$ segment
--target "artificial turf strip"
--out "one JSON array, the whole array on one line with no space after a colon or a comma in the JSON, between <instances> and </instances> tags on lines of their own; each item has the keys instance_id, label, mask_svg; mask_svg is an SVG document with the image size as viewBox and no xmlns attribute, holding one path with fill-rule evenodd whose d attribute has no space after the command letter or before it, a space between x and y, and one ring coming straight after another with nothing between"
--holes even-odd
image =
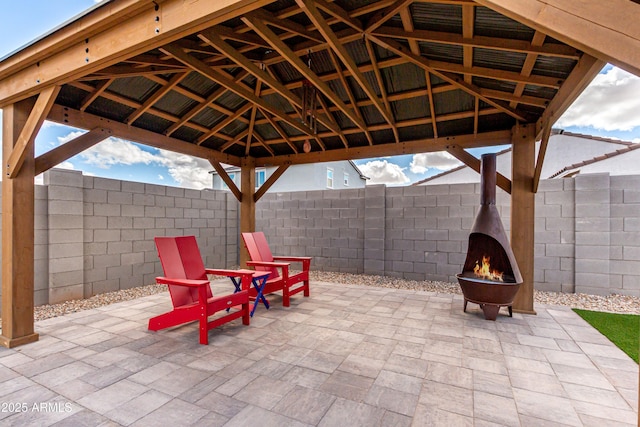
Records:
<instances>
[{"instance_id":1,"label":"artificial turf strip","mask_svg":"<svg viewBox=\"0 0 640 427\"><path fill-rule=\"evenodd\" d=\"M631 314L623 314L572 309L579 315L623 351L637 363L640 343L640 316Z\"/></svg>"}]
</instances>

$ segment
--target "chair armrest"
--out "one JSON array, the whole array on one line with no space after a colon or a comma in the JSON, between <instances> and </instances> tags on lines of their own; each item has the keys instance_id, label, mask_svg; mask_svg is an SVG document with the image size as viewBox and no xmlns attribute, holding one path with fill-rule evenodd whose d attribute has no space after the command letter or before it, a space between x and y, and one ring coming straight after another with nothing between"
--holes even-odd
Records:
<instances>
[{"instance_id":1,"label":"chair armrest","mask_svg":"<svg viewBox=\"0 0 640 427\"><path fill-rule=\"evenodd\" d=\"M283 268L288 268L290 264L288 263L273 262L257 261L247 261L247 265L254 266L270 267Z\"/></svg>"},{"instance_id":2,"label":"chair armrest","mask_svg":"<svg viewBox=\"0 0 640 427\"><path fill-rule=\"evenodd\" d=\"M309 261L313 258L311 257L306 257L286 256L273 256L273 260L298 262Z\"/></svg>"},{"instance_id":3,"label":"chair armrest","mask_svg":"<svg viewBox=\"0 0 640 427\"><path fill-rule=\"evenodd\" d=\"M191 287L199 287L210 284L208 280L203 280L181 279L174 279L163 277L156 277L156 282L159 284L173 285Z\"/></svg>"},{"instance_id":4,"label":"chair armrest","mask_svg":"<svg viewBox=\"0 0 640 427\"><path fill-rule=\"evenodd\" d=\"M205 273L213 275L231 277L241 277L244 275L252 275L256 271L245 269L234 270L224 269L215 269L205 268Z\"/></svg>"},{"instance_id":5,"label":"chair armrest","mask_svg":"<svg viewBox=\"0 0 640 427\"><path fill-rule=\"evenodd\" d=\"M302 263L303 267L303 271L308 271L310 267L311 257L307 257L287 256L274 256L273 259L279 261L283 261L298 262Z\"/></svg>"}]
</instances>

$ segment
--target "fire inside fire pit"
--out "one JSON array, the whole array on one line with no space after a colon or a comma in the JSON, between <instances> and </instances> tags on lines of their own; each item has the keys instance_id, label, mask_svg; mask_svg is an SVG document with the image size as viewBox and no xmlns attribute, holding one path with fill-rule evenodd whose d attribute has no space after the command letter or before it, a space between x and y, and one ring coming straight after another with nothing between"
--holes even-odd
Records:
<instances>
[{"instance_id":1,"label":"fire inside fire pit","mask_svg":"<svg viewBox=\"0 0 640 427\"><path fill-rule=\"evenodd\" d=\"M457 275L465 300L463 305L466 313L467 302L471 302L479 304L483 311L486 319L494 321L501 306L507 306L512 316L512 303L522 281L518 267L495 204L496 198L496 161L495 154L486 154L482 156L481 177L481 205L470 234L467 256L462 273Z\"/></svg>"}]
</instances>

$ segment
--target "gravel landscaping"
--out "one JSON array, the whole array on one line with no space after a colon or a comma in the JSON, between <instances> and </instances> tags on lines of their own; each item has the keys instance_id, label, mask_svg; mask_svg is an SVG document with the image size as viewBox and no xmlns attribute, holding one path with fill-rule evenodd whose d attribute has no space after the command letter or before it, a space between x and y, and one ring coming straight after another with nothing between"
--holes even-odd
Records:
<instances>
[{"instance_id":1,"label":"gravel landscaping","mask_svg":"<svg viewBox=\"0 0 640 427\"><path fill-rule=\"evenodd\" d=\"M311 280L365 286L372 286L397 289L404 289L440 293L457 294L461 293L459 285L455 283L434 281L414 281L384 276L377 276L329 272L311 271ZM540 304L568 306L572 308L579 308L588 310L624 313L640 314L640 298L636 297L620 295L600 296L581 294L571 294L537 291L534 292L535 303ZM154 284L140 287L97 295L87 299L70 301L58 304L35 307L35 321L40 320L129 300L166 291L166 286Z\"/></svg>"}]
</instances>

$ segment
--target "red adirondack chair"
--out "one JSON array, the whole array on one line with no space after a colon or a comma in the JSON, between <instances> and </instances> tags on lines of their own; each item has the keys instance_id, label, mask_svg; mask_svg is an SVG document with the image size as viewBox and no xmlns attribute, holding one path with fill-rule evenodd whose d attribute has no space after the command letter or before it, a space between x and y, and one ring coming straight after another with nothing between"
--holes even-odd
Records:
<instances>
[{"instance_id":1,"label":"red adirondack chair","mask_svg":"<svg viewBox=\"0 0 640 427\"><path fill-rule=\"evenodd\" d=\"M283 294L283 306L290 307L290 296L304 291L304 296L309 297L309 272L311 257L273 256L263 232L254 232L252 233L242 233L242 237L250 257L251 261L246 262L248 266L253 266L258 271L269 271L270 275L265 285L263 293L268 294L282 290ZM302 263L302 271L294 275L290 275L289 270L290 262L298 262ZM257 293L255 289L251 288L249 294L251 298L255 298ZM293 286L302 283L298 286Z\"/></svg>"},{"instance_id":2,"label":"red adirondack chair","mask_svg":"<svg viewBox=\"0 0 640 427\"><path fill-rule=\"evenodd\" d=\"M168 285L173 305L173 310L150 319L148 329L155 331L199 320L200 344L208 344L208 331L227 322L242 317L244 326L250 324L250 308L248 291L250 287L254 271L248 270L234 270L212 269L205 268L202 259L195 236L181 236L179 237L155 237L155 242L164 272L165 276L156 278L157 283ZM241 278L241 290L236 289L235 293L217 296L213 296L207 274ZM228 314L208 322L209 316L226 309Z\"/></svg>"}]
</instances>

